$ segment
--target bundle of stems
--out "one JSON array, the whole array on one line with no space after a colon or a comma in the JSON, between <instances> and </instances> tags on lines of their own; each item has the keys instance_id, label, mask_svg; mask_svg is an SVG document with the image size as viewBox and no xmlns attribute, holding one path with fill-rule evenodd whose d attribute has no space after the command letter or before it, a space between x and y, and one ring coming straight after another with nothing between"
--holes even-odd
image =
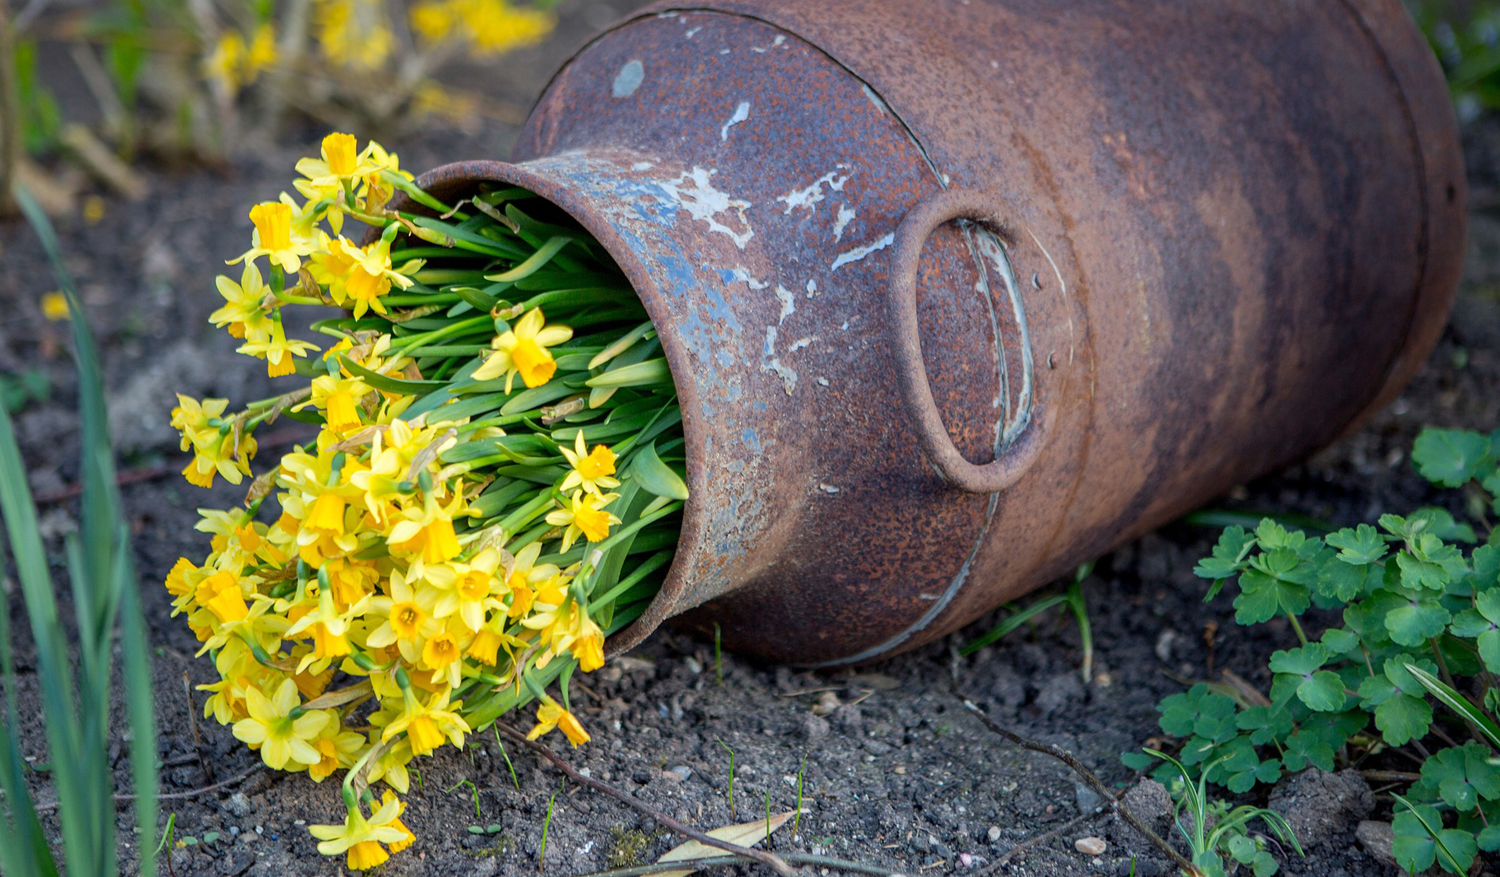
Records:
<instances>
[{"instance_id":1,"label":"bundle of stems","mask_svg":"<svg viewBox=\"0 0 1500 877\"><path fill-rule=\"evenodd\" d=\"M300 387L227 414L227 400L180 397L172 418L193 458L183 473L194 484L252 479L244 509L204 512L198 528L213 535L212 551L202 566L180 559L165 583L219 671L206 708L276 769L304 771L319 781L344 768L345 824L312 826L324 854L347 852L350 868L368 868L415 840L399 817L405 804L387 790L378 802L369 786L380 781L404 793L410 759L463 739L531 699L539 700L533 738L559 727L576 746L589 738L569 704L571 673L602 667L604 638L637 618L660 588L676 542L685 498L681 414L659 340L633 289L609 256L587 233L527 190L486 188L457 204L444 204L421 190L378 143L357 152L353 137L334 133L324 140L321 158L299 161L301 203L287 194L250 210L256 232L238 281L218 278L225 305L210 318L245 342L239 351L265 360L271 375L298 373ZM252 469L256 430L282 416L319 424L318 437L257 476ZM330 308L312 329L333 340L328 349L286 336L281 316L288 305ZM368 244L355 244L342 234L346 218L374 228ZM423 212L392 211L387 204L397 189Z\"/></svg>"}]
</instances>

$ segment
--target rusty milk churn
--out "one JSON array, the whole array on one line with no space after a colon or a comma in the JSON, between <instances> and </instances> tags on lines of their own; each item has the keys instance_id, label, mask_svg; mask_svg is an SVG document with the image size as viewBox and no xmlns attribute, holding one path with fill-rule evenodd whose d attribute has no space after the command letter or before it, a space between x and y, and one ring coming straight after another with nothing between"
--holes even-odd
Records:
<instances>
[{"instance_id":1,"label":"rusty milk churn","mask_svg":"<svg viewBox=\"0 0 1500 877\"><path fill-rule=\"evenodd\" d=\"M1313 451L1389 400L1413 374L1441 331L1458 277L1464 230L1464 182L1456 130L1441 73L1398 0L819 0L708 0L687 9L659 3L587 43L554 77L528 119L510 162L468 161L435 169L422 183L454 198L489 180L528 187L583 224L621 264L656 323L681 396L691 493L674 568L649 613L610 644L619 651L672 615L699 627L718 621L727 647L803 665L862 661L924 643L1247 480Z\"/></svg>"}]
</instances>

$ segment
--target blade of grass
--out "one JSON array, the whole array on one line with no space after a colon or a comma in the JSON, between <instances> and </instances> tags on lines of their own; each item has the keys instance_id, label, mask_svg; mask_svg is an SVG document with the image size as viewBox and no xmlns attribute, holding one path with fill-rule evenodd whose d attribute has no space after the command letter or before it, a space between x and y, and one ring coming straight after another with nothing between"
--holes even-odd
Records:
<instances>
[{"instance_id":1,"label":"blade of grass","mask_svg":"<svg viewBox=\"0 0 1500 877\"><path fill-rule=\"evenodd\" d=\"M116 623L121 624L125 689L140 848L150 848L156 825L155 734L147 639L118 491L100 359L75 286L62 262L60 246L48 220L28 193L17 191L17 200L40 241L70 308L78 373L83 457L82 521L79 537L68 544L71 591L77 613L79 664L77 681L67 676L67 650L57 615L29 487L8 420L0 456L14 458L15 466L0 458L6 474L0 482L0 498L27 599L41 666L44 643L50 672L42 672L48 710L47 729L70 872L112 874L116 869L114 811L108 755L113 640ZM46 596L37 602L45 626L40 633L31 597L45 588ZM154 875L154 858L142 856L138 873Z\"/></svg>"},{"instance_id":2,"label":"blade of grass","mask_svg":"<svg viewBox=\"0 0 1500 877\"><path fill-rule=\"evenodd\" d=\"M1493 747L1500 749L1500 727L1463 695L1432 674L1417 666L1409 663L1404 665L1410 674L1440 701L1480 731Z\"/></svg>"}]
</instances>

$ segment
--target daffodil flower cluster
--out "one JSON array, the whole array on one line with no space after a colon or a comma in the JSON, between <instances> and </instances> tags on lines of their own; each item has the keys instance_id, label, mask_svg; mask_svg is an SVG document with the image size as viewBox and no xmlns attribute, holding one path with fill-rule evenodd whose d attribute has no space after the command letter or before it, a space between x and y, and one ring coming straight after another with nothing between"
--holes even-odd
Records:
<instances>
[{"instance_id":1,"label":"daffodil flower cluster","mask_svg":"<svg viewBox=\"0 0 1500 877\"><path fill-rule=\"evenodd\" d=\"M288 4L268 2L256 5L250 28L227 27L206 46L200 69L224 98L232 100L241 90L256 84L264 73L275 69L304 71L313 64L366 74L394 71L409 76L408 69L426 73L460 49L473 58L493 57L522 46L533 45L551 33L556 17L545 9L503 0L423 0L393 8L377 0L311 0L307 41L282 39L274 22L297 17ZM417 36L417 41L400 38L403 31Z\"/></svg>"},{"instance_id":2,"label":"daffodil flower cluster","mask_svg":"<svg viewBox=\"0 0 1500 877\"><path fill-rule=\"evenodd\" d=\"M227 400L180 397L172 421L192 457L183 474L194 485L250 482L243 508L200 511L211 550L202 563L179 559L165 585L218 672L204 708L274 769L304 773L318 783L342 770L346 813L342 824L313 825L322 853L343 854L350 869L371 868L416 839L401 819L412 760L465 740L511 709L538 700L533 738L559 728L575 747L590 737L569 705L569 678L604 665L606 636L636 619L658 590L673 552L685 492L679 408L654 330L624 276L588 234L528 191L480 188L456 205L440 203L416 187L391 153L337 132L324 139L320 156L297 162L296 192L251 208L252 246L237 258L240 279L217 278L224 304L210 319L244 342L239 351L264 360L271 376L297 374L295 388L230 414ZM283 416L315 425L315 433L257 474L255 430ZM287 306L325 307L330 315L313 324L324 345L287 337L280 313ZM397 190L412 211L390 209Z\"/></svg>"}]
</instances>

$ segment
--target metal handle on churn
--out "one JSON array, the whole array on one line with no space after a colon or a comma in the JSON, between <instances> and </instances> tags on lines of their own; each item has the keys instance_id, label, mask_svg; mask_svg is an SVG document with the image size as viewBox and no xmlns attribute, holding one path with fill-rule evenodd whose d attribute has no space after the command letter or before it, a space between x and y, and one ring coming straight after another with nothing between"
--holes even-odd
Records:
<instances>
[{"instance_id":1,"label":"metal handle on churn","mask_svg":"<svg viewBox=\"0 0 1500 877\"><path fill-rule=\"evenodd\" d=\"M1035 427L1023 433L1015 443L1001 451L994 461L981 465L970 462L956 447L944 424L935 401L922 356L916 306L916 284L922 249L927 239L939 226L956 219L968 219L988 225L1004 238L1000 218L985 194L970 189L954 188L930 194L907 214L895 232L893 264L887 305L892 331L892 346L902 398L925 453L941 477L955 487L970 493L995 493L1015 483L1037 457L1042 443Z\"/></svg>"}]
</instances>

